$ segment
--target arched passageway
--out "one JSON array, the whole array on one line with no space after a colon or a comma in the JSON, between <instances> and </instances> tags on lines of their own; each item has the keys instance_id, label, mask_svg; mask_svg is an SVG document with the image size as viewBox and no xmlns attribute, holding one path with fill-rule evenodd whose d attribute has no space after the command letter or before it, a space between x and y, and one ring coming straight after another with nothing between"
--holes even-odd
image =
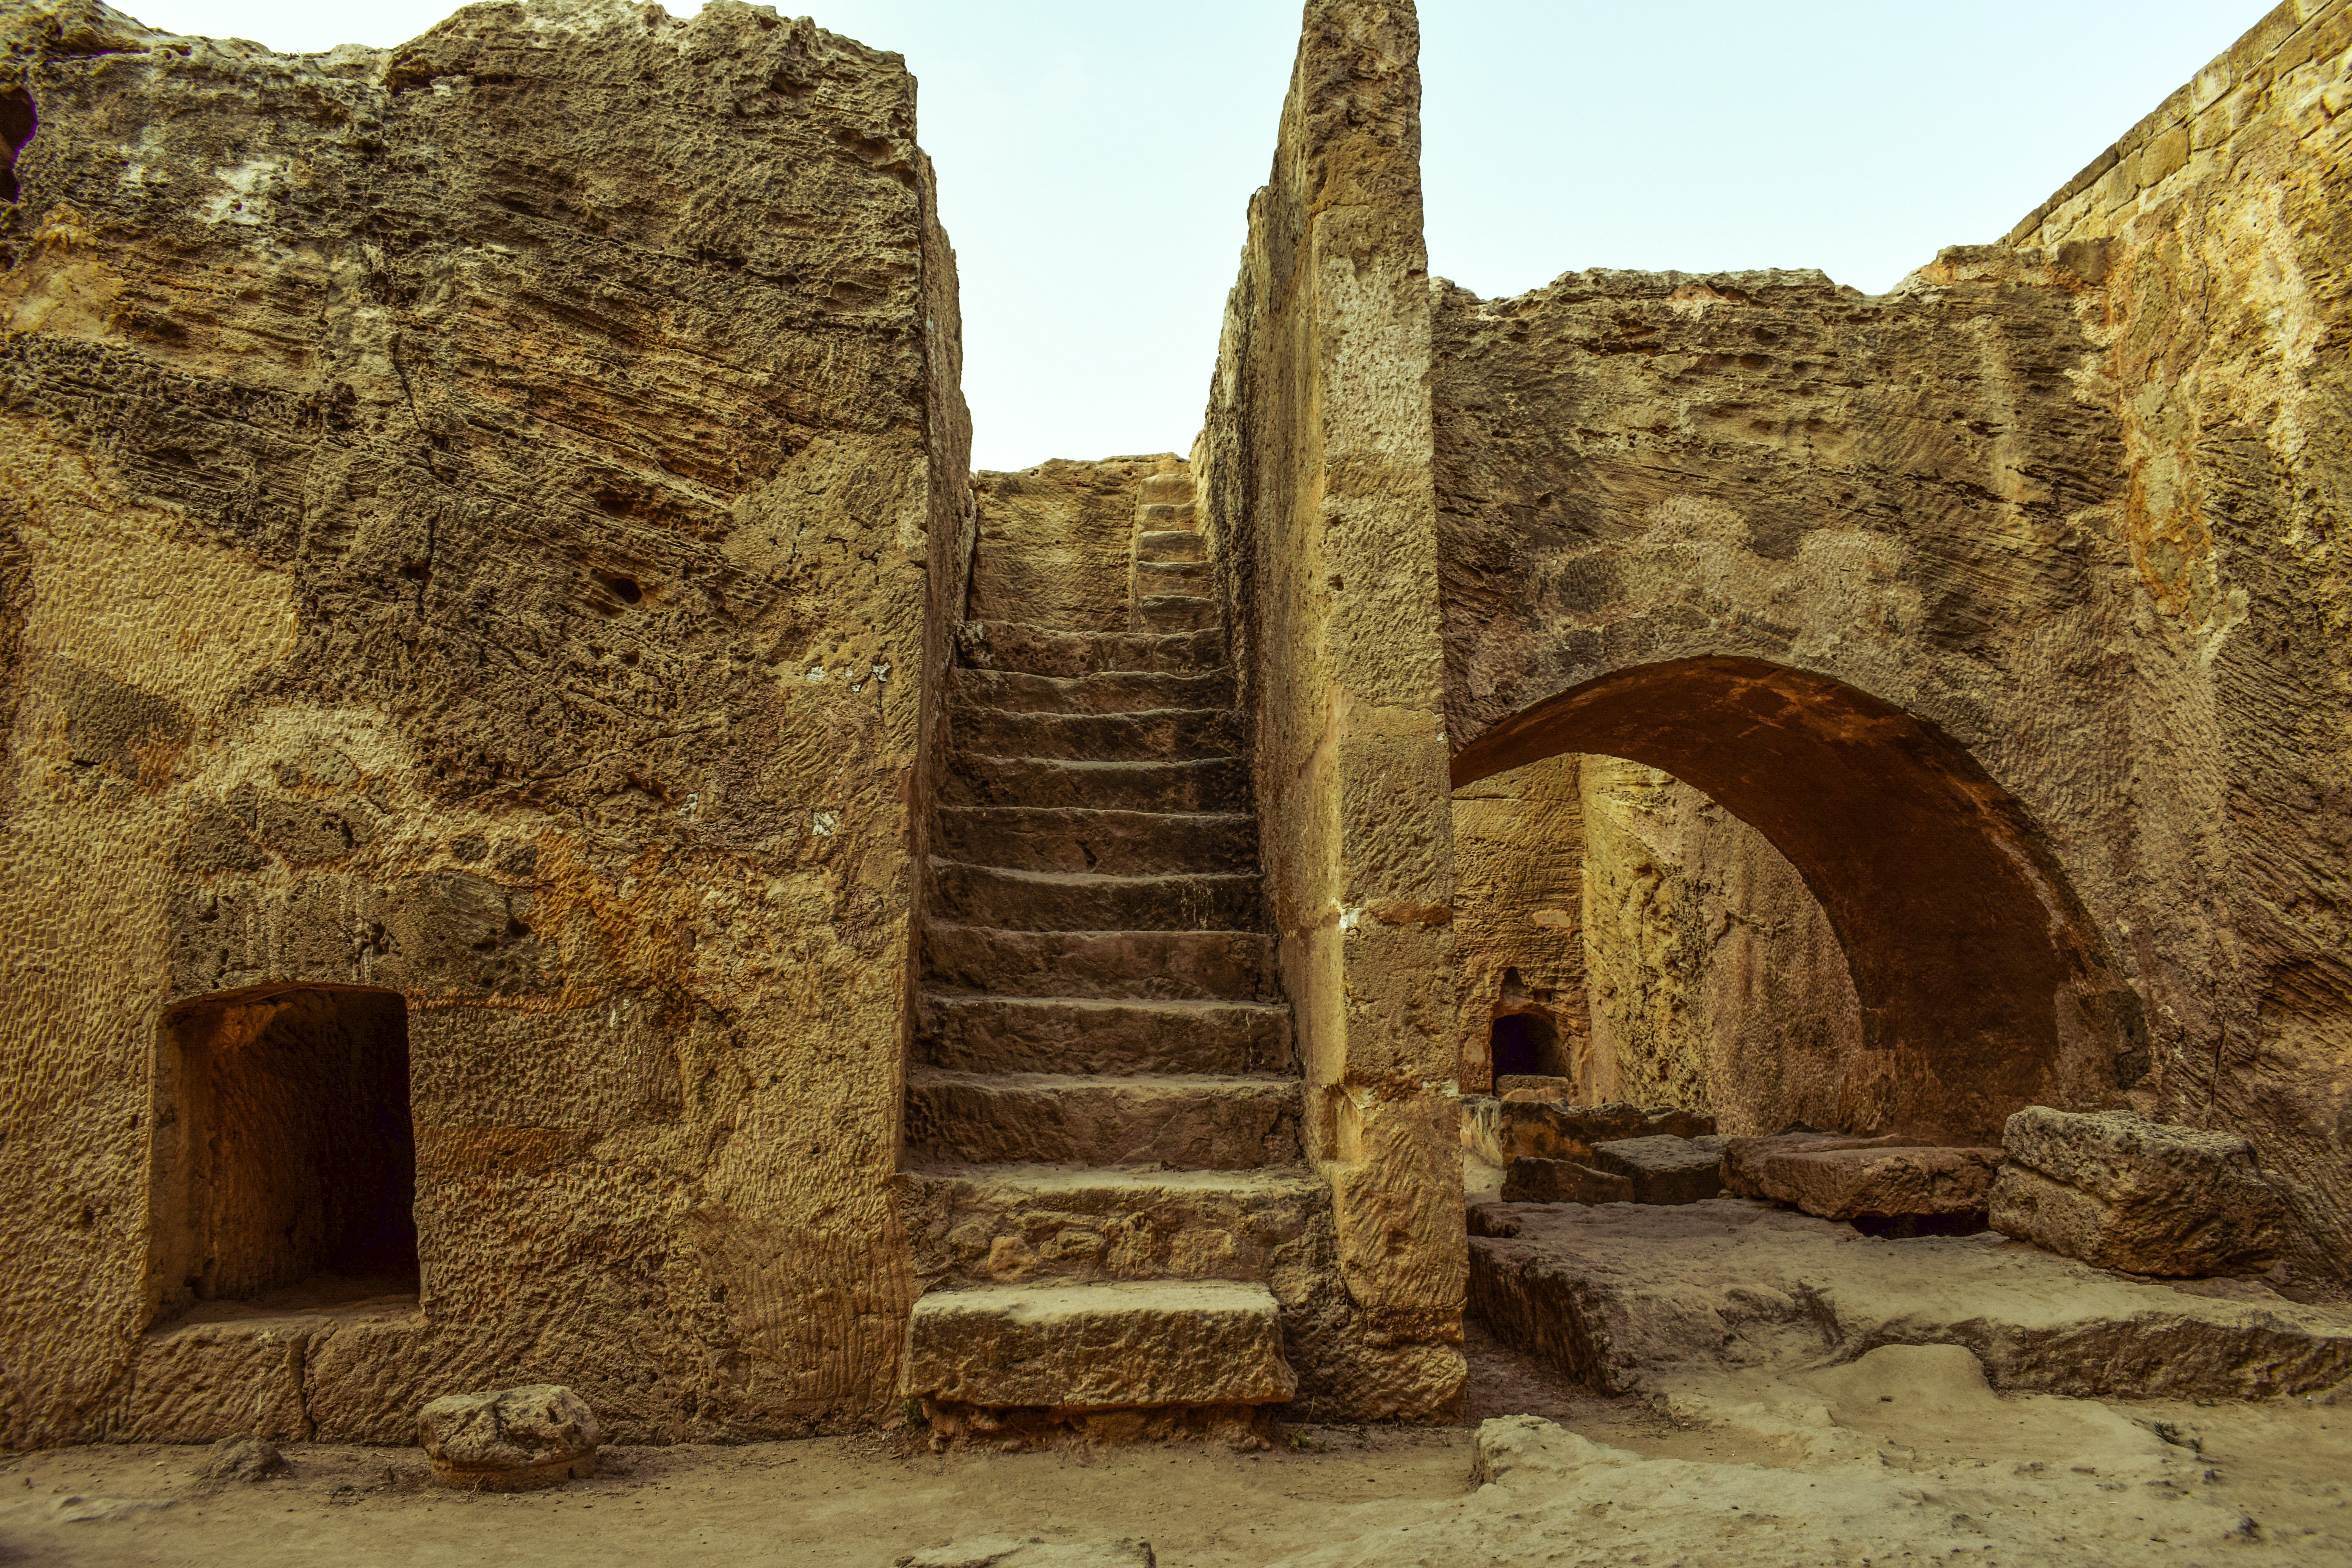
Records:
<instances>
[{"instance_id":1,"label":"arched passageway","mask_svg":"<svg viewBox=\"0 0 2352 1568\"><path fill-rule=\"evenodd\" d=\"M1563 752L1623 756L1676 774L1762 833L1795 867L1823 908L1844 947L1863 1015L1865 1048L1881 1054L1896 1086L1888 1129L1946 1141L1997 1141L2002 1118L2025 1103L2090 1103L2145 1066L2138 1008L2028 814L1957 742L1927 722L1837 680L1748 658L1700 658L1633 668L1582 684L1496 724L1453 758L1454 786Z\"/></svg>"}]
</instances>

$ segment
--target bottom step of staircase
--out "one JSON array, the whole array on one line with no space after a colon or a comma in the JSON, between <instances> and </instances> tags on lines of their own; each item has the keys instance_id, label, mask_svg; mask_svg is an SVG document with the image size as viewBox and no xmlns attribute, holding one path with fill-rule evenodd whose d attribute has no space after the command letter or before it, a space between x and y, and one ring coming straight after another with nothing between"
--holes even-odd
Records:
<instances>
[{"instance_id":1,"label":"bottom step of staircase","mask_svg":"<svg viewBox=\"0 0 2352 1568\"><path fill-rule=\"evenodd\" d=\"M1265 1285L1216 1281L1152 1281L1074 1285L1009 1286L929 1292L915 1302L908 1326L904 1391L942 1404L1085 1412L1155 1406L1258 1405L1289 1400L1297 1377L1284 1358L1276 1301Z\"/></svg>"}]
</instances>

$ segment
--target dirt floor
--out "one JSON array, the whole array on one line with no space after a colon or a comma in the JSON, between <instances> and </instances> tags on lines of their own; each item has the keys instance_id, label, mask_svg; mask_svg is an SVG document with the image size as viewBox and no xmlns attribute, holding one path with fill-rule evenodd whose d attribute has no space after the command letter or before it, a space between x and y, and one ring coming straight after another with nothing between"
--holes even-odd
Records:
<instances>
[{"instance_id":1,"label":"dirt floor","mask_svg":"<svg viewBox=\"0 0 2352 1568\"><path fill-rule=\"evenodd\" d=\"M290 1474L254 1484L202 1481L207 1448L145 1446L74 1448L0 1458L0 1564L444 1564L572 1563L780 1564L881 1568L917 1550L992 1536L1073 1545L1145 1538L1161 1568L1252 1568L1409 1524L1468 1492L1476 1423L1492 1415L1538 1414L1596 1441L1654 1458L1793 1468L1804 1460L1767 1431L1676 1424L1644 1402L1594 1400L1473 1330L1473 1380L1464 1425L1442 1429L1286 1427L1275 1450L1250 1455L1205 1445L937 1456L897 1436L709 1447L613 1448L597 1479L517 1498L434 1489L415 1450L289 1447ZM2203 1498L2250 1521L2243 1539L2263 1561L2352 1564L2352 1409L2294 1401L2268 1405L2111 1404L2106 1407L2201 1460ZM2004 1461L2038 1444L1929 1406L1912 1430L1892 1399L1883 1417L1842 1423L1883 1447L1874 1463L1896 1469L1948 1468L1974 1451ZM2135 1561L2120 1542L2114 1562Z\"/></svg>"}]
</instances>

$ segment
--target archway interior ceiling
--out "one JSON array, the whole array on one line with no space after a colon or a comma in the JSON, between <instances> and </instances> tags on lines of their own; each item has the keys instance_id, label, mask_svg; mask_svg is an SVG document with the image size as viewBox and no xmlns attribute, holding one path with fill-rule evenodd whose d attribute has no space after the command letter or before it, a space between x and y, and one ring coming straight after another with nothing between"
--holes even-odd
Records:
<instances>
[{"instance_id":1,"label":"archway interior ceiling","mask_svg":"<svg viewBox=\"0 0 2352 1568\"><path fill-rule=\"evenodd\" d=\"M2130 1045L2103 947L2025 811L1953 740L1927 722L1844 684L1806 671L1745 658L1699 658L1637 667L1591 679L1497 724L1454 756L1454 786L1565 751L1621 756L1673 773L1761 832L1800 870L1844 943L1872 1047L1908 1057L1900 1119L1913 1128L1946 1138L1997 1136L2000 1117L2034 1099L2064 1098L2060 1083L2070 1026L2108 1036L2093 1051L2109 1063Z\"/></svg>"}]
</instances>

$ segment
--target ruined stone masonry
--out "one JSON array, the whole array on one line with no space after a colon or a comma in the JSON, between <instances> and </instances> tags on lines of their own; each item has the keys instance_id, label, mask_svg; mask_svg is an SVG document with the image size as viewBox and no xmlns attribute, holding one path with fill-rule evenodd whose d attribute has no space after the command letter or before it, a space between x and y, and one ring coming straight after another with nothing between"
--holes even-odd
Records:
<instances>
[{"instance_id":1,"label":"ruined stone masonry","mask_svg":"<svg viewBox=\"0 0 2352 1568\"><path fill-rule=\"evenodd\" d=\"M1702 1137L1780 1135L1757 1183L1977 1203L2013 1116L2130 1112L2220 1149L2262 1232L2227 1259L2323 1294L2352 1288L2352 664L2341 545L2347 481L2347 0L2288 0L2000 242L1948 248L1881 297L1810 273L1570 273L1517 300L1482 300L1431 275L1422 233L1417 19L1409 0L1310 0L1193 449L972 475L954 274L903 59L734 0L682 21L628 0L509 0L467 7L407 46L300 57L156 32L94 0L0 0L0 1441L406 1440L438 1395L562 1384L610 1443L754 1438L926 1421L938 1437L1259 1434L1268 1415L1432 1421L1458 1408L1465 1306L1516 1322L1561 1288L1533 1238L1602 1251L1706 1223ZM1463 1146L1493 1181L1507 1129L1616 1119L1662 1129L1654 1154L1577 1157L1693 1208L1495 1210L1472 1281ZM1801 1228L1761 1208L1741 1245L1793 1259Z\"/></svg>"}]
</instances>

